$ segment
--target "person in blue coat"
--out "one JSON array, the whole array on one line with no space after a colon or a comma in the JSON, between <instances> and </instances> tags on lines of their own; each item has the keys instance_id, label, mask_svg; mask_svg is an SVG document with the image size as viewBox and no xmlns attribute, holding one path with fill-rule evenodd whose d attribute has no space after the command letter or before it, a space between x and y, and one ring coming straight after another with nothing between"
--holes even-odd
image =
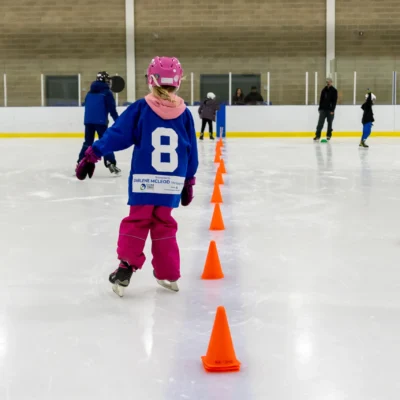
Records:
<instances>
[{"instance_id":1,"label":"person in blue coat","mask_svg":"<svg viewBox=\"0 0 400 400\"><path fill-rule=\"evenodd\" d=\"M147 77L151 93L128 107L121 115L115 124L107 130L102 138L89 147L77 169L77 178L82 180L93 175L96 162L100 160L102 156L134 146L129 182L129 195L130 215L121 221L117 252L120 265L109 277L115 293L123 297L124 288L128 286L133 273L142 267L145 261L144 249L147 236L151 234L154 275L158 283L168 289L178 291L177 281L180 277L180 260L178 244L176 240L177 224L171 214L172 210L181 204L185 206L189 205L193 198L193 188L198 165L196 134L192 114L186 107L182 98L178 97L175 92L179 88L183 75L183 71L177 58L163 57L155 57L149 65Z\"/></svg>"},{"instance_id":2,"label":"person in blue coat","mask_svg":"<svg viewBox=\"0 0 400 400\"><path fill-rule=\"evenodd\" d=\"M361 108L363 109L363 115L362 120L363 128L363 132L359 146L359 147L368 148L370 147L366 143L366 141L370 135L372 130L373 122L375 122L373 110L373 105L376 100L376 96L368 89L365 97L365 101Z\"/></svg>"},{"instance_id":3,"label":"person in blue coat","mask_svg":"<svg viewBox=\"0 0 400 400\"><path fill-rule=\"evenodd\" d=\"M91 85L90 91L87 94L85 100L85 113L84 117L85 131L85 140L78 157L78 164L84 157L85 151L94 143L96 131L100 139L101 139L108 127L108 116L110 113L115 122L119 118L113 94L110 89L110 77L108 73L104 71L97 73L97 79ZM111 173L118 174L121 172L117 165L116 159L112 151L111 153L105 155L104 160L105 166L109 169Z\"/></svg>"}]
</instances>

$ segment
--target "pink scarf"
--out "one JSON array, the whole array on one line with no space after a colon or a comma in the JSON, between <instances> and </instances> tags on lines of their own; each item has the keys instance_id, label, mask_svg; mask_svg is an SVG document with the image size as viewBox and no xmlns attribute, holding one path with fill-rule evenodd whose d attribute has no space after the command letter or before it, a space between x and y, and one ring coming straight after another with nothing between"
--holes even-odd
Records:
<instances>
[{"instance_id":1,"label":"pink scarf","mask_svg":"<svg viewBox=\"0 0 400 400\"><path fill-rule=\"evenodd\" d=\"M184 103L183 99L176 95L172 94L171 95L173 102L167 100L163 100L157 97L152 94L148 94L145 98L147 103L155 113L163 119L168 120L177 118L185 111L186 107Z\"/></svg>"}]
</instances>

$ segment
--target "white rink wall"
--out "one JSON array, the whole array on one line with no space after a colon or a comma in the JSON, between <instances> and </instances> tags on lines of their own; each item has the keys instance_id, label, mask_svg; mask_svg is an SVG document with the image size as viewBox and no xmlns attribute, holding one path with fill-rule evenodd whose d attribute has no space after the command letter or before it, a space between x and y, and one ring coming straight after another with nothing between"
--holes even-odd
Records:
<instances>
[{"instance_id":1,"label":"white rink wall","mask_svg":"<svg viewBox=\"0 0 400 400\"><path fill-rule=\"evenodd\" d=\"M235 136L252 136L274 134L278 136L293 136L297 133L311 133L315 131L318 117L317 106L232 106L227 108L227 132ZM37 134L55 136L62 134L81 134L83 130L83 123L84 107L36 107L24 108L2 107L0 111L0 136L9 136L21 134ZM346 136L359 133L362 127L361 123L362 111L360 106L337 106L334 123L334 133L341 133ZM373 132L377 133L400 136L400 106L383 106L376 105L374 109L376 122L373 128ZM197 111L198 107L189 107L194 117L197 132L199 132L201 123ZM118 107L119 114L124 111L126 107Z\"/></svg>"},{"instance_id":2,"label":"white rink wall","mask_svg":"<svg viewBox=\"0 0 400 400\"><path fill-rule=\"evenodd\" d=\"M227 132L252 132L291 133L314 132L318 121L318 106L313 106L233 106L227 108ZM357 106L337 106L335 113L335 117L333 125L334 134L339 132L346 133L358 133L362 128L361 120L363 112L358 104ZM400 106L376 105L374 109L375 120L373 132L399 132L400 137Z\"/></svg>"}]
</instances>

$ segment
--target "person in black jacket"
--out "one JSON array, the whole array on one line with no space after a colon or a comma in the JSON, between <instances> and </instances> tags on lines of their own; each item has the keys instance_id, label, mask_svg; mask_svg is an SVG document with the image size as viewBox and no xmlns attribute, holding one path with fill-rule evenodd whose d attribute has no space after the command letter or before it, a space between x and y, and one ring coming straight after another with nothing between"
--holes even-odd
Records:
<instances>
[{"instance_id":1,"label":"person in black jacket","mask_svg":"<svg viewBox=\"0 0 400 400\"><path fill-rule=\"evenodd\" d=\"M359 147L369 148L369 146L365 143L368 137L370 136L373 122L374 122L374 115L372 109L373 104L376 100L376 96L368 89L366 96L366 101L361 107L363 110L362 125L363 123L363 132L361 140Z\"/></svg>"},{"instance_id":2,"label":"person in black jacket","mask_svg":"<svg viewBox=\"0 0 400 400\"><path fill-rule=\"evenodd\" d=\"M332 79L327 77L326 84L327 84L321 92L319 107L319 119L318 124L316 130L316 134L313 141L319 141L321 136L321 132L323 128L326 119L328 124L327 135L327 140L330 140L332 136L332 125L338 96L336 88L333 87Z\"/></svg>"},{"instance_id":3,"label":"person in black jacket","mask_svg":"<svg viewBox=\"0 0 400 400\"><path fill-rule=\"evenodd\" d=\"M219 109L219 105L215 99L216 97L215 93L209 92L206 99L202 102L198 110L199 116L202 120L201 133L199 139L202 140L204 139L204 132L207 123L209 127L210 140L214 140L213 131L213 123L216 119L216 113Z\"/></svg>"},{"instance_id":4,"label":"person in black jacket","mask_svg":"<svg viewBox=\"0 0 400 400\"><path fill-rule=\"evenodd\" d=\"M247 105L255 105L262 104L264 100L260 93L257 90L256 86L254 86L251 88L251 92L245 97L244 102Z\"/></svg>"}]
</instances>

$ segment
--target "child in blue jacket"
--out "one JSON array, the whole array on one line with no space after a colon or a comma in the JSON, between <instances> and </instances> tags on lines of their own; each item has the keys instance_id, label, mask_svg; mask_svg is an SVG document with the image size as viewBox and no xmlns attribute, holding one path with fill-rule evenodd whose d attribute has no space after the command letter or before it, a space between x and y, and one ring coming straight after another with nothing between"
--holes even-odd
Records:
<instances>
[{"instance_id":1,"label":"child in blue jacket","mask_svg":"<svg viewBox=\"0 0 400 400\"><path fill-rule=\"evenodd\" d=\"M361 107L363 110L362 125L363 123L363 131L359 147L369 148L366 142L371 133L373 122L375 121L372 107L376 100L376 96L368 89L364 99L366 99L364 103Z\"/></svg>"},{"instance_id":2,"label":"child in blue jacket","mask_svg":"<svg viewBox=\"0 0 400 400\"><path fill-rule=\"evenodd\" d=\"M96 81L91 84L91 89L87 94L85 100L85 113L84 117L85 131L85 140L78 157L78 164L84 158L85 152L94 142L96 130L100 139L101 139L108 127L108 114L110 114L115 122L118 118L118 114L114 97L110 89L110 77L108 73L104 71L98 73ZM105 166L109 169L111 173L118 174L122 171L116 166L117 163L114 155L112 152L105 155L104 160Z\"/></svg>"},{"instance_id":3,"label":"child in blue jacket","mask_svg":"<svg viewBox=\"0 0 400 400\"><path fill-rule=\"evenodd\" d=\"M180 85L183 73L180 63L176 58L164 57L155 57L149 65L147 77L151 93L128 107L112 127L108 129L102 138L89 147L77 169L77 177L82 180L93 175L95 164L101 157L114 151L122 150L134 145L129 182L129 195L130 215L121 221L117 252L120 262L119 266L109 277L115 293L122 297L125 288L129 285L132 274L143 266L145 259L144 250L146 238L151 232L154 275L159 284L173 291L179 291L177 281L180 277L180 261L178 244L176 240L177 224L171 214L172 210L181 204L185 206L189 205L193 198L193 187L198 164L197 144L193 118L190 111L186 107L183 100L175 94Z\"/></svg>"}]
</instances>

